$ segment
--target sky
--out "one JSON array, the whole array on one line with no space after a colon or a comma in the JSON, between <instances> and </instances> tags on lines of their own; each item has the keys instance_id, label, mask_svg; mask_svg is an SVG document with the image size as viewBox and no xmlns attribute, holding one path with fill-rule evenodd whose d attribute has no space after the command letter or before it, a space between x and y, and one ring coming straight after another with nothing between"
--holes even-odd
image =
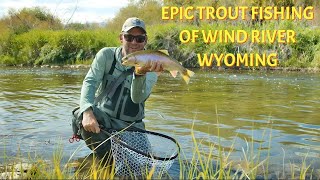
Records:
<instances>
[{"instance_id":1,"label":"sky","mask_svg":"<svg viewBox=\"0 0 320 180\"><path fill-rule=\"evenodd\" d=\"M78 22L82 23L91 22L95 22L99 23L114 17L116 13L121 9L119 8L125 7L129 3L128 0L0 0L0 18L7 15L10 8L17 9L15 10L21 9L25 7L35 7L37 6L46 8L49 11L54 15L61 19L63 23L67 23L70 18L69 24L71 22Z\"/></svg>"}]
</instances>

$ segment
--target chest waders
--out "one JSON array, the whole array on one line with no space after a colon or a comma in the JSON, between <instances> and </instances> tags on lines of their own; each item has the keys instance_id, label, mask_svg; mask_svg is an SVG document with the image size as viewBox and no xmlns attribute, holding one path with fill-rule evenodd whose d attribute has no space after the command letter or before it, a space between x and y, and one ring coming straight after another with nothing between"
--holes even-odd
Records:
<instances>
[{"instance_id":1,"label":"chest waders","mask_svg":"<svg viewBox=\"0 0 320 180\"><path fill-rule=\"evenodd\" d=\"M116 55L118 48L113 48L113 60L107 59L105 73L99 88L98 92L100 95L96 97L94 105L92 108L95 116L99 124L100 125L106 128L121 129L127 126L132 123L136 123L139 128L144 128L144 123L141 121L144 116L144 103L137 104L132 102L131 98L130 91L132 80L133 68L123 71L116 66L120 64L116 59ZM106 158L111 159L111 145L110 140L105 141L110 137L104 133L94 133L85 131L83 128L80 128L79 133L86 143L89 148L94 151L96 155L100 158Z\"/></svg>"}]
</instances>

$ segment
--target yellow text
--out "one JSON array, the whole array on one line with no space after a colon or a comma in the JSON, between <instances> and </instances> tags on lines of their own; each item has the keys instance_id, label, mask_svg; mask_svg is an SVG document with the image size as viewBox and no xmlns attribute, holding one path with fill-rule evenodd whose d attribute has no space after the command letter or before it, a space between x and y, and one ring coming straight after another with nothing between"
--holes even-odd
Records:
<instances>
[{"instance_id":1,"label":"yellow text","mask_svg":"<svg viewBox=\"0 0 320 180\"><path fill-rule=\"evenodd\" d=\"M272 67L276 67L278 64L277 54L276 53L266 54L256 54L252 53L248 54L230 54L232 53L218 55L218 54L213 53L209 55L207 54L197 54L198 58L198 62L201 67L210 67L212 66L214 61L215 61L216 66L220 67L224 64L225 66L230 67L235 66L240 67L238 66L253 67L258 67L260 66L265 67L267 66Z\"/></svg>"}]
</instances>

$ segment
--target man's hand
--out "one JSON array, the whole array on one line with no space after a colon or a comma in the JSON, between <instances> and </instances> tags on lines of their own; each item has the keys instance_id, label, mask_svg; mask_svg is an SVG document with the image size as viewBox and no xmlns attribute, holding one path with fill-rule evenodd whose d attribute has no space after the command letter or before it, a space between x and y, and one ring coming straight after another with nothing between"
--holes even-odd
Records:
<instances>
[{"instance_id":1,"label":"man's hand","mask_svg":"<svg viewBox=\"0 0 320 180\"><path fill-rule=\"evenodd\" d=\"M161 62L157 61L153 61L149 60L144 66L140 67L135 67L135 74L138 75L144 75L148 72L162 72L163 70L163 66Z\"/></svg>"},{"instance_id":2,"label":"man's hand","mask_svg":"<svg viewBox=\"0 0 320 180\"><path fill-rule=\"evenodd\" d=\"M83 118L82 123L83 127L86 131L95 133L99 133L100 131L99 125L95 117L91 108L90 108L83 113Z\"/></svg>"}]
</instances>

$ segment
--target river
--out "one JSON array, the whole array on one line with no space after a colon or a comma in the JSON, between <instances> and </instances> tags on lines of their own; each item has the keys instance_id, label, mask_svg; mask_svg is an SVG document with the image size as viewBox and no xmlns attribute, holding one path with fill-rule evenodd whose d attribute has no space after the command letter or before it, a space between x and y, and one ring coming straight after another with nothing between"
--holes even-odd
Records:
<instances>
[{"instance_id":1,"label":"river","mask_svg":"<svg viewBox=\"0 0 320 180\"><path fill-rule=\"evenodd\" d=\"M232 151L230 159L238 163L245 159L244 152L260 154L262 160L269 156L270 165L282 166L289 163L296 163L299 167L304 158L312 168L320 169L320 74L312 73L272 71L204 71L196 70L194 76L188 85L180 78L173 79L168 73L164 73L160 76L151 96L146 103L146 116L145 120L147 129L163 133L173 137L178 140L187 159L191 159L193 155L194 144L191 135L191 128L193 123L194 135L204 152L209 150L209 144L218 144L226 152ZM37 156L49 159L57 147L63 147L63 157L66 161L77 148L85 146L83 141L70 144L68 140L72 134L70 123L72 109L78 105L82 81L88 69L38 68L24 68L0 67L0 74L0 163L5 160L3 155L15 157L20 155L24 157ZM90 150L85 147L78 149L73 158L80 158L89 154ZM219 151L214 147L213 151L216 156Z\"/></svg>"}]
</instances>

